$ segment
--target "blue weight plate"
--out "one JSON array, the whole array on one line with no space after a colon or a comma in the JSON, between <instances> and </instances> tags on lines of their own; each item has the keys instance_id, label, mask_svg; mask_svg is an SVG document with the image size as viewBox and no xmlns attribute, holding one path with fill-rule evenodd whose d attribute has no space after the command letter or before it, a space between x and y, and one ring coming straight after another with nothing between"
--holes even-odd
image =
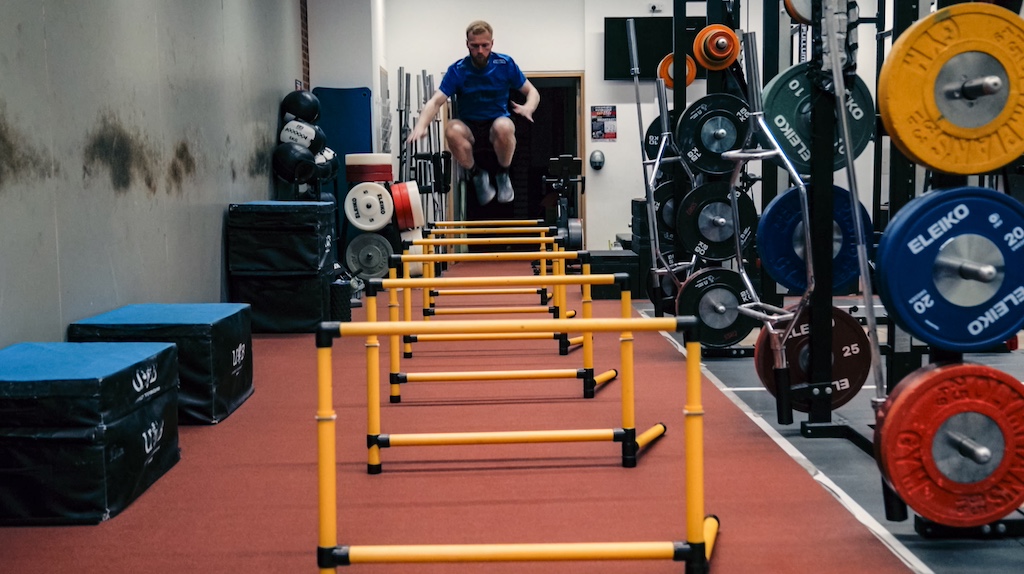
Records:
<instances>
[{"instance_id":1,"label":"blue weight plate","mask_svg":"<svg viewBox=\"0 0 1024 574\"><path fill-rule=\"evenodd\" d=\"M757 227L757 248L763 266L775 282L792 291L803 292L807 288L806 266L803 254L803 234L799 190L794 187L777 196L764 209ZM833 208L834 212L832 289L836 292L843 292L860 276L857 252L855 223L849 191L833 185ZM864 206L860 205L859 213L866 234L872 229L870 217ZM808 185L808 195L813 196L814 185Z\"/></svg>"},{"instance_id":2,"label":"blue weight plate","mask_svg":"<svg viewBox=\"0 0 1024 574\"><path fill-rule=\"evenodd\" d=\"M879 295L889 314L904 329L929 345L956 352L975 352L989 350L1006 341L1024 327L1024 205L1000 192L981 187L963 187L930 193L912 200L893 217L880 242L877 257Z\"/></svg>"}]
</instances>

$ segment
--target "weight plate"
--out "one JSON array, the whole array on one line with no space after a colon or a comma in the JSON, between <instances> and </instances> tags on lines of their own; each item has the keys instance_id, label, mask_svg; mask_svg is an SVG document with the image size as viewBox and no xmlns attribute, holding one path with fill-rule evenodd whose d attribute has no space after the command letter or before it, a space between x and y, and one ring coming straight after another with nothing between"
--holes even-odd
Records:
<instances>
[{"instance_id":1,"label":"weight plate","mask_svg":"<svg viewBox=\"0 0 1024 574\"><path fill-rule=\"evenodd\" d=\"M377 278L387 276L389 268L389 259L393 252L392 246L386 238L379 234L371 232L356 235L349 243L346 249L345 256L346 267L354 274L366 278Z\"/></svg>"},{"instance_id":2,"label":"weight plate","mask_svg":"<svg viewBox=\"0 0 1024 574\"><path fill-rule=\"evenodd\" d=\"M644 145L648 158L653 160L657 155L659 148L662 131L660 116L654 119L649 125L645 133ZM674 110L669 110L669 129L676 124L678 117L678 113ZM666 158L677 157L672 147L666 146L662 157Z\"/></svg>"},{"instance_id":3,"label":"weight plate","mask_svg":"<svg viewBox=\"0 0 1024 574\"><path fill-rule=\"evenodd\" d=\"M731 206L729 182L719 181L701 185L685 195L676 211L675 227L682 247L689 252L708 260L723 261L737 256L734 236L736 229ZM747 245L752 237L757 220L756 209L752 199L744 193L738 193L737 198L739 217L740 238L743 246Z\"/></svg>"},{"instance_id":4,"label":"weight plate","mask_svg":"<svg viewBox=\"0 0 1024 574\"><path fill-rule=\"evenodd\" d=\"M679 119L676 128L676 138L680 151L693 167L703 172L711 174L722 174L730 172L734 167L734 162L722 158L722 152L740 148L745 141L748 129L749 108L743 100L730 94L718 93L702 97L691 105Z\"/></svg>"},{"instance_id":5,"label":"weight plate","mask_svg":"<svg viewBox=\"0 0 1024 574\"><path fill-rule=\"evenodd\" d=\"M1002 519L1024 504L1024 490L1021 486L1020 471L1024 464L1024 388L1018 380L996 369L971 363L922 366L902 380L878 410L874 438L876 459L883 477L909 506L920 515L939 524L964 528L981 526Z\"/></svg>"},{"instance_id":6,"label":"weight plate","mask_svg":"<svg viewBox=\"0 0 1024 574\"><path fill-rule=\"evenodd\" d=\"M915 337L931 345L952 351L971 352L989 350L1014 336L1024 325L1024 205L1003 193L980 187L964 187L930 193L912 200L893 217L881 238L876 259L879 295L890 316Z\"/></svg>"},{"instance_id":7,"label":"weight plate","mask_svg":"<svg viewBox=\"0 0 1024 574\"><path fill-rule=\"evenodd\" d=\"M581 219L577 218L569 218L567 224L567 232L566 236L567 240L566 249L570 251L579 251L584 249L584 228Z\"/></svg>"},{"instance_id":8,"label":"weight plate","mask_svg":"<svg viewBox=\"0 0 1024 574\"><path fill-rule=\"evenodd\" d=\"M346 178L348 182L356 183L369 181L378 182L388 182L393 181L393 173L391 165L383 166L350 165L346 167Z\"/></svg>"},{"instance_id":9,"label":"weight plate","mask_svg":"<svg viewBox=\"0 0 1024 574\"><path fill-rule=\"evenodd\" d=\"M407 188L405 183L396 183L390 187L391 194L394 204L394 210L396 222L399 230L406 230L413 227L408 195Z\"/></svg>"},{"instance_id":10,"label":"weight plate","mask_svg":"<svg viewBox=\"0 0 1024 574\"><path fill-rule=\"evenodd\" d=\"M695 61L708 70L723 70L729 67L737 59L740 49L739 40L735 32L727 26L719 24L713 24L704 28L695 36L693 48Z\"/></svg>"},{"instance_id":11,"label":"weight plate","mask_svg":"<svg viewBox=\"0 0 1024 574\"><path fill-rule=\"evenodd\" d=\"M1019 48L1024 42L1024 21L1016 14L998 6L981 3L963 3L941 9L917 21L896 39L879 72L878 103L882 122L894 145L910 159L939 171L957 174L985 173L1009 164L1024 154L1024 117L1022 113L1024 62Z\"/></svg>"},{"instance_id":12,"label":"weight plate","mask_svg":"<svg viewBox=\"0 0 1024 574\"><path fill-rule=\"evenodd\" d=\"M794 187L777 196L764 209L757 226L757 247L761 262L768 274L779 284L792 291L801 292L807 288L806 266L804 255L803 227L799 191ZM833 256L832 287L834 291L842 291L860 276L854 217L849 191L833 185ZM859 212L865 233L872 231L870 217L863 205L859 203ZM810 184L807 188L809 197L814 194L814 186Z\"/></svg>"},{"instance_id":13,"label":"weight plate","mask_svg":"<svg viewBox=\"0 0 1024 574\"><path fill-rule=\"evenodd\" d=\"M705 268L691 275L683 284L677 298L677 315L682 316L695 316L700 322L700 342L707 347L727 347L739 343L759 323L754 319L740 314L738 310L740 304L748 303L754 300L753 294L746 288L738 272L723 268Z\"/></svg>"},{"instance_id":14,"label":"weight plate","mask_svg":"<svg viewBox=\"0 0 1024 574\"><path fill-rule=\"evenodd\" d=\"M346 166L392 166L392 161L390 154L380 153L355 153L345 155L345 162Z\"/></svg>"},{"instance_id":15,"label":"weight plate","mask_svg":"<svg viewBox=\"0 0 1024 574\"><path fill-rule=\"evenodd\" d=\"M811 106L812 85L807 73L811 62L803 62L787 69L767 83L763 91L763 106L766 123L785 154L799 173L806 174L810 172L811 150ZM860 155L871 141L874 131L874 116L873 97L867 85L859 76L855 76L852 86L847 82L845 102L851 135L854 159ZM843 142L837 116L835 119L835 137L833 147L833 170L840 170L846 166L847 150ZM767 141L761 141L765 148L771 146Z\"/></svg>"},{"instance_id":16,"label":"weight plate","mask_svg":"<svg viewBox=\"0 0 1024 574\"><path fill-rule=\"evenodd\" d=\"M657 215L657 223L659 227L670 233L676 232L676 197L681 196L686 193L686 189L680 188L675 180L667 180L656 187L654 191L655 210Z\"/></svg>"},{"instance_id":17,"label":"weight plate","mask_svg":"<svg viewBox=\"0 0 1024 574\"><path fill-rule=\"evenodd\" d=\"M861 389L869 374L871 365L870 340L856 318L836 307L832 307L832 384L831 409L836 409L848 403ZM797 323L784 345L788 366L790 385L795 386L810 383L809 371L810 349L810 311L806 307L796 319ZM763 385L773 396L777 396L777 386L774 370L774 361L768 329L762 328L755 345L755 369ZM810 412L810 401L804 398L794 399L791 404L796 411ZM781 320L775 324L777 329L784 330L790 322Z\"/></svg>"},{"instance_id":18,"label":"weight plate","mask_svg":"<svg viewBox=\"0 0 1024 574\"><path fill-rule=\"evenodd\" d=\"M669 52L659 63L657 73L658 77L664 81L666 88L673 89L674 85L674 65L674 54Z\"/></svg>"},{"instance_id":19,"label":"weight plate","mask_svg":"<svg viewBox=\"0 0 1024 574\"><path fill-rule=\"evenodd\" d=\"M784 4L786 11L796 23L807 25L811 24L812 7L810 0L784 0Z\"/></svg>"},{"instance_id":20,"label":"weight plate","mask_svg":"<svg viewBox=\"0 0 1024 574\"><path fill-rule=\"evenodd\" d=\"M655 270L650 270L647 277L646 290L648 297L655 306L659 306L662 314L676 315L676 299L680 289L676 284L677 279L682 286L688 277L691 270L690 266L682 266L673 271L675 279L667 272L659 273Z\"/></svg>"},{"instance_id":21,"label":"weight plate","mask_svg":"<svg viewBox=\"0 0 1024 574\"><path fill-rule=\"evenodd\" d=\"M408 198L410 203L412 218L412 227L419 228L425 226L425 215L421 195L416 181L412 180L406 182L406 190L408 194Z\"/></svg>"},{"instance_id":22,"label":"weight plate","mask_svg":"<svg viewBox=\"0 0 1024 574\"><path fill-rule=\"evenodd\" d=\"M347 219L357 228L364 231L375 231L381 229L391 220L394 209L394 203L388 190L380 184L371 182L364 182L356 185L346 195L344 208Z\"/></svg>"}]
</instances>

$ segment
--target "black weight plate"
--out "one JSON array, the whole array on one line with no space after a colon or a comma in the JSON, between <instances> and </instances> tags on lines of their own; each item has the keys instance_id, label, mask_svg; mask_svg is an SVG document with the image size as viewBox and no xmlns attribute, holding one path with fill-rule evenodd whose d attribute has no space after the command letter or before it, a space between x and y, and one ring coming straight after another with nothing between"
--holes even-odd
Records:
<instances>
[{"instance_id":1,"label":"black weight plate","mask_svg":"<svg viewBox=\"0 0 1024 574\"><path fill-rule=\"evenodd\" d=\"M963 187L930 193L912 200L893 217L879 244L877 259L879 295L890 316L915 337L938 348L961 352L977 352L991 349L1012 337L1024 326L1024 205L1003 193L981 187ZM971 267L975 267L976 278L971 278Z\"/></svg>"},{"instance_id":2,"label":"black weight plate","mask_svg":"<svg viewBox=\"0 0 1024 574\"><path fill-rule=\"evenodd\" d=\"M749 129L748 118L750 113L747 105L742 99L728 94L720 93L707 95L693 103L679 119L676 128L676 140L685 160L696 169L702 172L712 174L722 174L730 172L734 166L734 161L722 159L722 152L740 148L743 144Z\"/></svg>"},{"instance_id":3,"label":"black weight plate","mask_svg":"<svg viewBox=\"0 0 1024 574\"><path fill-rule=\"evenodd\" d=\"M694 189L683 198L675 214L675 228L682 247L689 252L705 259L715 261L723 261L736 256L734 235L736 227L733 217L730 198L731 189L728 182L720 181L704 184ZM748 195L741 193L736 197L740 220L740 236L742 245L746 246L753 236L757 218L756 209L752 200Z\"/></svg>"},{"instance_id":4,"label":"black weight plate","mask_svg":"<svg viewBox=\"0 0 1024 574\"><path fill-rule=\"evenodd\" d=\"M679 316L695 316L700 322L700 342L705 346L718 348L731 346L737 344L759 324L756 320L739 313L739 305L754 301L754 296L745 286L738 272L723 268L705 268L691 275L682 286L677 298L677 310Z\"/></svg>"},{"instance_id":5,"label":"black weight plate","mask_svg":"<svg viewBox=\"0 0 1024 574\"><path fill-rule=\"evenodd\" d=\"M763 266L773 280L791 291L800 292L806 290L807 284L803 239L803 227L799 191L795 186L775 197L763 211L757 226L757 248ZM833 256L832 287L834 291L841 291L849 287L860 275L854 216L849 191L833 185ZM870 217L863 205L859 205L859 214L866 234L872 229ZM807 188L809 197L814 194L814 186L810 184ZM828 238L811 237L816 240Z\"/></svg>"},{"instance_id":6,"label":"black weight plate","mask_svg":"<svg viewBox=\"0 0 1024 574\"><path fill-rule=\"evenodd\" d=\"M836 307L832 307L832 385L831 408L836 409L847 403L860 391L869 374L871 365L870 340L858 321L848 313ZM784 345L791 387L810 383L809 373L810 330L809 311L806 307L796 319L797 323ZM774 359L768 330L762 328L755 345L755 370L764 386L774 396L778 395L774 369ZM802 412L810 412L810 400L793 398L792 403L793 409ZM784 330L789 321L781 321L776 324L777 329Z\"/></svg>"},{"instance_id":7,"label":"black weight plate","mask_svg":"<svg viewBox=\"0 0 1024 574\"><path fill-rule=\"evenodd\" d=\"M644 147L648 158L652 160L656 157L659 149L662 131L660 115L649 124L645 134ZM678 113L674 110L668 110L670 131L678 119ZM671 146L666 146L663 154L663 158L675 157L676 155Z\"/></svg>"},{"instance_id":8,"label":"black weight plate","mask_svg":"<svg viewBox=\"0 0 1024 574\"><path fill-rule=\"evenodd\" d=\"M811 149L811 132L812 83L807 74L810 62L803 62L785 70L766 84L762 96L765 121L784 153L799 173L810 173ZM875 122L873 97L865 82L856 76L853 85L847 85L846 108L851 133L853 157L859 156L873 137ZM832 155L834 171L845 167L847 154L839 127L837 114L833 113L835 125ZM770 145L764 138L764 134L758 134L766 148Z\"/></svg>"},{"instance_id":9,"label":"black weight plate","mask_svg":"<svg viewBox=\"0 0 1024 574\"><path fill-rule=\"evenodd\" d=\"M386 276L388 272L390 256L394 253L391 243L382 235L372 232L364 232L354 237L349 243L346 249L345 258L346 267L355 275L368 278L378 278Z\"/></svg>"}]
</instances>

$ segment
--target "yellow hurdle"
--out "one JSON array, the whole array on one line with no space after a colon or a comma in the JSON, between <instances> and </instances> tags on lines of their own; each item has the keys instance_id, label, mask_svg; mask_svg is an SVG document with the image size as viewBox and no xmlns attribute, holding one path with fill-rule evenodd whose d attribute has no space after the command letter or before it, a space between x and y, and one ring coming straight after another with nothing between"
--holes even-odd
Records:
<instances>
[{"instance_id":1,"label":"yellow hurdle","mask_svg":"<svg viewBox=\"0 0 1024 574\"><path fill-rule=\"evenodd\" d=\"M707 573L720 526L717 517L704 514L703 417L700 364L699 323L695 317L656 318L580 319L581 325L588 332L621 332L623 370L631 369L632 331L685 331L687 389L685 406L686 484L686 541L661 541L565 543L424 545L384 545L338 546L337 537L336 416L333 405L331 348L334 338L341 336L365 336L368 366L377 364L379 348L376 337L402 334L421 325L408 322L322 323L316 334L318 353L318 405L317 409L319 521L317 563L322 573L332 572L339 566L364 563L431 563L614 560L673 560L687 563L687 572ZM408 445L474 444L601 440L626 429L583 429L562 431L519 431L492 433L438 433L391 435L388 440ZM512 332L533 333L554 331L556 320L543 319L532 321L448 321L431 323L427 328L430 333L443 334L447 328L482 334ZM664 424L635 437L635 443L647 443L664 433ZM376 382L376 368L367 368L368 400L374 405ZM379 463L380 435L370 448L372 461ZM370 434L379 430L379 416L375 422L370 413Z\"/></svg>"},{"instance_id":2,"label":"yellow hurdle","mask_svg":"<svg viewBox=\"0 0 1024 574\"><path fill-rule=\"evenodd\" d=\"M430 223L434 227L440 228L449 227L494 227L511 226L515 227L536 226L545 226L545 221L540 219L532 220L527 219L511 220L507 220L501 219L499 220L452 221L437 221Z\"/></svg>"},{"instance_id":3,"label":"yellow hurdle","mask_svg":"<svg viewBox=\"0 0 1024 574\"><path fill-rule=\"evenodd\" d=\"M589 253L580 252L583 260L583 275L555 276L547 279L534 276L518 276L491 278L463 277L428 279L396 279L394 266L390 271L390 279L371 279L366 284L366 300L376 299L382 290L389 290L389 321L396 321L398 301L396 291L402 290L407 300L412 289L425 288L429 285L448 285L461 287L497 281L511 285L531 285L553 281L557 285L579 284L583 286L582 308L584 320L592 317L591 284L618 284L621 293L628 297L628 274L590 275ZM476 372L476 380L496 380L550 378L578 378L583 380L583 398L593 398L598 387L616 378L619 373L615 369L595 374L592 333L583 333L578 339L583 349L583 369L542 371L547 375L537 375L537 371ZM456 381L469 380L460 372L443 372L427 374L413 374L401 373L396 335L390 339L392 345L389 401L393 403L401 402L401 383L451 380ZM404 336L403 358L412 358L411 343L419 341L436 341L481 340L481 335L475 332L459 333L451 330L438 334L431 334L421 330ZM489 334L492 341L497 338L514 339L552 338L559 341L561 355L568 355L570 339L567 335L568 327L575 331L580 324L576 319L571 322L560 319L564 328L556 333L523 333ZM630 317L629 302L623 309L623 317ZM367 310L368 320L375 321L376 313ZM407 306L405 314L405 321L411 321L411 312ZM521 374L522 376L511 376L506 373ZM374 300L374 309L380 304Z\"/></svg>"}]
</instances>

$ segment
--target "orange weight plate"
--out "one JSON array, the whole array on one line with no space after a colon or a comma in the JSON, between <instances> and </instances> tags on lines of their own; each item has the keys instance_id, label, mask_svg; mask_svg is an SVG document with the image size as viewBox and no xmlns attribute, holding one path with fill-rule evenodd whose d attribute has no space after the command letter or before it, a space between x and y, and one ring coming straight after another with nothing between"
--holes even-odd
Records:
<instances>
[{"instance_id":1,"label":"orange weight plate","mask_svg":"<svg viewBox=\"0 0 1024 574\"><path fill-rule=\"evenodd\" d=\"M703 29L696 37L694 43L694 58L701 65L710 70L723 70L729 67L739 55L740 49L739 39L733 30L724 25L714 24Z\"/></svg>"},{"instance_id":2,"label":"orange weight plate","mask_svg":"<svg viewBox=\"0 0 1024 574\"><path fill-rule=\"evenodd\" d=\"M786 11L796 23L807 25L811 24L811 19L812 9L810 0L784 0L784 4Z\"/></svg>"},{"instance_id":3,"label":"orange weight plate","mask_svg":"<svg viewBox=\"0 0 1024 574\"><path fill-rule=\"evenodd\" d=\"M1024 463L1024 386L1016 378L993 368L969 362L922 366L902 380L878 411L874 439L876 459L883 476L904 502L924 518L946 526L965 528L982 526L1002 519L1024 504L1024 489L1020 474Z\"/></svg>"},{"instance_id":4,"label":"orange weight plate","mask_svg":"<svg viewBox=\"0 0 1024 574\"><path fill-rule=\"evenodd\" d=\"M666 88L671 89L674 87L674 68L673 70L674 55L670 52L661 60L658 66L658 77L664 80Z\"/></svg>"},{"instance_id":5,"label":"orange weight plate","mask_svg":"<svg viewBox=\"0 0 1024 574\"><path fill-rule=\"evenodd\" d=\"M1024 60L1019 51L1024 43L1024 21L1017 14L995 5L970 2L941 9L918 21L897 38L879 73L878 108L884 126L894 145L910 159L938 171L963 175L985 173L1005 166L1024 155Z\"/></svg>"}]
</instances>

